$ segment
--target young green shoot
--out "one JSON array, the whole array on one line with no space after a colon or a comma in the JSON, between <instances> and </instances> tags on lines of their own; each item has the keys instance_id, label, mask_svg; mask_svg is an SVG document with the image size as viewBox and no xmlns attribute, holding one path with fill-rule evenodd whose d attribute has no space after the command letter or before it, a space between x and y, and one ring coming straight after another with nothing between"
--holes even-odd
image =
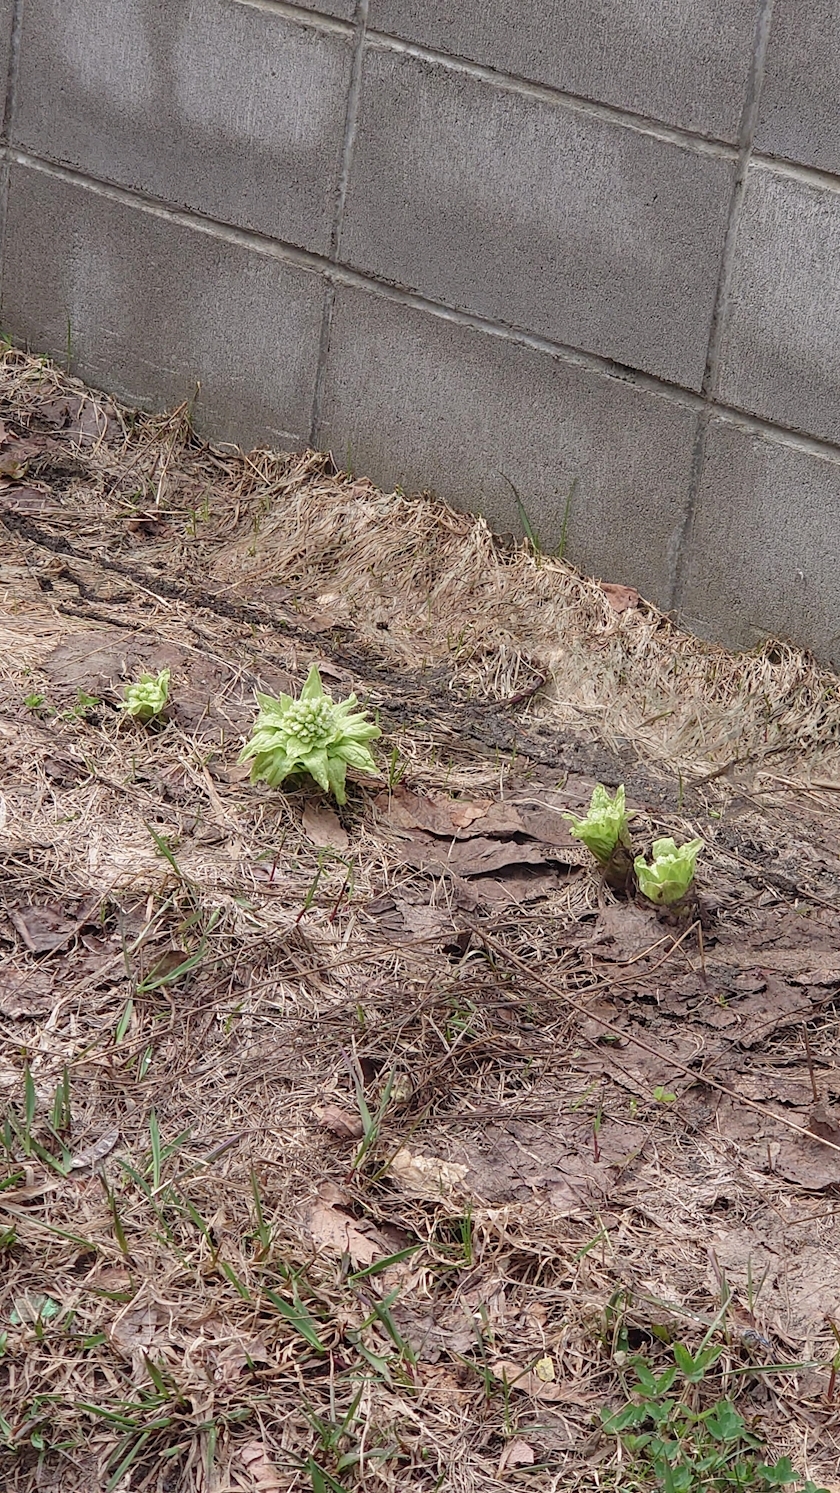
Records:
<instances>
[{"instance_id":1,"label":"young green shoot","mask_svg":"<svg viewBox=\"0 0 840 1493\"><path fill-rule=\"evenodd\" d=\"M252 733L239 758L240 762L252 761L251 781L264 780L270 787L277 787L290 776L305 774L311 777L324 792L332 793L339 805L346 803L346 773L348 767L375 775L376 765L366 743L379 737L382 733L357 707L356 694L336 703L324 689L318 669L313 666L297 700L282 693L278 699L256 692L260 709Z\"/></svg>"},{"instance_id":2,"label":"young green shoot","mask_svg":"<svg viewBox=\"0 0 840 1493\"><path fill-rule=\"evenodd\" d=\"M593 791L587 816L580 818L568 812L562 816L570 822L572 835L582 841L601 865L607 865L618 846L629 849L631 845L628 818L626 813L625 790L623 785L618 787L612 798L602 784L597 784Z\"/></svg>"},{"instance_id":3,"label":"young green shoot","mask_svg":"<svg viewBox=\"0 0 840 1493\"><path fill-rule=\"evenodd\" d=\"M124 698L119 707L143 725L161 716L168 702L169 694L170 670L164 669L156 676L146 672L141 674L139 680L129 685L126 689Z\"/></svg>"},{"instance_id":4,"label":"young green shoot","mask_svg":"<svg viewBox=\"0 0 840 1493\"><path fill-rule=\"evenodd\" d=\"M698 838L678 847L671 836L653 841L653 861L649 865L643 856L637 856L633 864L640 892L650 901L657 905L671 906L683 900L693 882L697 858L704 842Z\"/></svg>"}]
</instances>

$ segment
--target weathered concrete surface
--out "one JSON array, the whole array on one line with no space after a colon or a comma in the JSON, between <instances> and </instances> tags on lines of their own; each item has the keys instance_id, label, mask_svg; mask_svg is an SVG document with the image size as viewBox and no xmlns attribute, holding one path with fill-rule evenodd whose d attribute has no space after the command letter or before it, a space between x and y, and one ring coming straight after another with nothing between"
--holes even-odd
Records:
<instances>
[{"instance_id":1,"label":"weathered concrete surface","mask_svg":"<svg viewBox=\"0 0 840 1493\"><path fill-rule=\"evenodd\" d=\"M751 647L768 635L806 638L818 653L840 670L840 580L837 563L840 504L840 459L829 459L739 429L721 420L711 421L683 605L687 620L706 636L726 638L733 646Z\"/></svg>"},{"instance_id":2,"label":"weathered concrete surface","mask_svg":"<svg viewBox=\"0 0 840 1493\"><path fill-rule=\"evenodd\" d=\"M774 0L772 23L755 145L762 152L833 172L840 171L840 114L837 107L840 94L840 10L835 0Z\"/></svg>"},{"instance_id":3,"label":"weathered concrete surface","mask_svg":"<svg viewBox=\"0 0 840 1493\"><path fill-rule=\"evenodd\" d=\"M455 307L521 327L698 389L702 379L734 168L730 161L702 155L571 109L503 90L478 79L391 52L372 51L367 56L343 241L344 256L355 266Z\"/></svg>"},{"instance_id":4,"label":"weathered concrete surface","mask_svg":"<svg viewBox=\"0 0 840 1493\"><path fill-rule=\"evenodd\" d=\"M0 0L0 85L5 91L9 74L11 36L14 12L14 0ZM0 135L5 139L5 120L3 116L4 111L0 111Z\"/></svg>"},{"instance_id":5,"label":"weathered concrete surface","mask_svg":"<svg viewBox=\"0 0 840 1493\"><path fill-rule=\"evenodd\" d=\"M252 6L216 0L174 6L167 0L28 0L24 8L20 75L13 141L26 150L110 182L129 187L177 207L183 207L320 252L328 250L337 190L352 52L348 38L313 29Z\"/></svg>"},{"instance_id":6,"label":"weathered concrete surface","mask_svg":"<svg viewBox=\"0 0 840 1493\"><path fill-rule=\"evenodd\" d=\"M840 443L840 193L754 167L750 175L738 231L737 252L723 333L720 396L729 403L809 434Z\"/></svg>"},{"instance_id":7,"label":"weathered concrete surface","mask_svg":"<svg viewBox=\"0 0 840 1493\"><path fill-rule=\"evenodd\" d=\"M696 414L668 398L647 392L588 369L572 367L545 354L360 291L338 291L319 443L358 472L374 471L387 486L399 484L409 491L430 486L461 507L480 511L501 531L520 529L512 480L546 549L554 549L561 539L567 495L575 483L567 529L568 548L580 566L612 581L618 576L649 594L662 594L667 585L672 543L687 501Z\"/></svg>"},{"instance_id":8,"label":"weathered concrete surface","mask_svg":"<svg viewBox=\"0 0 840 1493\"><path fill-rule=\"evenodd\" d=\"M426 0L370 0L369 26L417 43L535 81L730 142L737 139L759 5L758 0L705 0L560 0L530 0L514 5L508 0L483 0L477 4L431 4Z\"/></svg>"},{"instance_id":9,"label":"weathered concrete surface","mask_svg":"<svg viewBox=\"0 0 840 1493\"><path fill-rule=\"evenodd\" d=\"M72 371L132 402L155 407L195 398L198 382L202 387L194 408L197 427L246 442L271 438L281 445L304 445L308 437L324 290L320 277L49 176L44 171L12 167L6 250L9 262L27 266L25 275L6 276L0 318L21 337L65 362L69 343Z\"/></svg>"},{"instance_id":10,"label":"weathered concrete surface","mask_svg":"<svg viewBox=\"0 0 840 1493\"><path fill-rule=\"evenodd\" d=\"M295 5L305 10L352 22L356 14L357 8L357 0L319 0L319 4L313 0L294 0Z\"/></svg>"}]
</instances>

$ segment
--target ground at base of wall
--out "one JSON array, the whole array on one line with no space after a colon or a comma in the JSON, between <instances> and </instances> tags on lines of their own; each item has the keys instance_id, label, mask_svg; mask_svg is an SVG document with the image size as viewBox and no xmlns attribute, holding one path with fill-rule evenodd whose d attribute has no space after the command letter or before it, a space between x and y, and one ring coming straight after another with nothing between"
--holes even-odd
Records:
<instances>
[{"instance_id":1,"label":"ground at base of wall","mask_svg":"<svg viewBox=\"0 0 840 1493\"><path fill-rule=\"evenodd\" d=\"M596 584L429 500L382 494L319 458L212 450L192 440L184 416L134 417L36 361L9 352L0 379L2 901L0 905L0 1466L8 1489L153 1490L633 1489L673 1488L839 1487L836 1369L840 1328L840 1185L838 680L779 644L740 660L681 635L634 594ZM342 809L308 786L252 784L237 758L254 719L254 689L296 694L313 662L336 697L354 691L379 715L378 778L354 777ZM608 887L562 815L584 810L596 781L626 786L637 850L663 835L704 838L696 900L680 918ZM165 719L143 727L118 708L127 684L144 669L172 674Z\"/></svg>"}]
</instances>

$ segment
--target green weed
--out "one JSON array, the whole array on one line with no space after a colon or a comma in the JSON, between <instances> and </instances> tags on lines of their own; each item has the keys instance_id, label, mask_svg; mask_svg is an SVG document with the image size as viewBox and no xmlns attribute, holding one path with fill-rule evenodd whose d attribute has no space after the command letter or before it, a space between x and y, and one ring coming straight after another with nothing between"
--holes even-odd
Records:
<instances>
[{"instance_id":1,"label":"green weed","mask_svg":"<svg viewBox=\"0 0 840 1493\"><path fill-rule=\"evenodd\" d=\"M797 1474L786 1456L771 1464L763 1461L764 1440L749 1426L730 1398L719 1398L705 1408L699 1408L701 1387L723 1352L723 1346L705 1343L693 1354L682 1342L672 1345L673 1362L658 1376L642 1356L630 1360L637 1379L630 1387L631 1399L617 1412L601 1409L603 1429L620 1440L629 1463L647 1487L652 1482L663 1493L715 1493L738 1489L738 1493L768 1493L771 1489L788 1488L793 1493L828 1493Z\"/></svg>"}]
</instances>

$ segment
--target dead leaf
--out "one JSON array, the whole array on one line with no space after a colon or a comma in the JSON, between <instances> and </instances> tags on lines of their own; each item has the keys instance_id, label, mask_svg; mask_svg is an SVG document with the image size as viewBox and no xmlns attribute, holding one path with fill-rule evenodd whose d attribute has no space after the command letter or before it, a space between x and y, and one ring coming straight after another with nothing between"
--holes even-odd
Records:
<instances>
[{"instance_id":1,"label":"dead leaf","mask_svg":"<svg viewBox=\"0 0 840 1493\"><path fill-rule=\"evenodd\" d=\"M415 831L407 845L401 847L402 860L418 870L435 872L451 871L460 876L470 878L521 866L543 867L549 864L556 864L559 858L552 848L544 847L533 841L522 844L514 840L499 840L494 838L480 837L444 844L430 836Z\"/></svg>"},{"instance_id":2,"label":"dead leaf","mask_svg":"<svg viewBox=\"0 0 840 1493\"><path fill-rule=\"evenodd\" d=\"M126 1356L145 1351L154 1345L160 1324L158 1312L154 1304L137 1305L131 1304L115 1320L111 1326L110 1335L113 1344Z\"/></svg>"},{"instance_id":3,"label":"dead leaf","mask_svg":"<svg viewBox=\"0 0 840 1493\"><path fill-rule=\"evenodd\" d=\"M374 1233L369 1234L350 1216L322 1202L316 1202L309 1213L308 1220L309 1231L314 1242L338 1256L349 1255L351 1262L358 1268L364 1267L385 1256L389 1252Z\"/></svg>"},{"instance_id":4,"label":"dead leaf","mask_svg":"<svg viewBox=\"0 0 840 1493\"><path fill-rule=\"evenodd\" d=\"M119 1139L120 1132L118 1127L114 1126L105 1131L99 1139L74 1154L70 1162L70 1170L81 1170L88 1167L93 1167L113 1150Z\"/></svg>"},{"instance_id":5,"label":"dead leaf","mask_svg":"<svg viewBox=\"0 0 840 1493\"><path fill-rule=\"evenodd\" d=\"M25 1019L45 1015L52 1007L54 1001L53 976L44 969L24 969L10 965L0 971L0 1013L13 1020Z\"/></svg>"},{"instance_id":6,"label":"dead leaf","mask_svg":"<svg viewBox=\"0 0 840 1493\"><path fill-rule=\"evenodd\" d=\"M387 896L367 905L367 911L376 917L380 928L394 937L417 938L427 937L432 938L453 934L454 925L450 914L440 909L424 905L419 905Z\"/></svg>"},{"instance_id":7,"label":"dead leaf","mask_svg":"<svg viewBox=\"0 0 840 1493\"><path fill-rule=\"evenodd\" d=\"M778 976L768 973L764 990L754 992L731 1003L730 1009L737 1016L739 1023L736 1039L742 1048L752 1048L781 1028L802 1022L810 1011L810 1003L806 992L789 984Z\"/></svg>"},{"instance_id":8,"label":"dead leaf","mask_svg":"<svg viewBox=\"0 0 840 1493\"><path fill-rule=\"evenodd\" d=\"M510 1360L500 1359L490 1365L494 1377L507 1383L511 1389L526 1393L537 1399L549 1402L582 1405L590 1403L587 1399L560 1383L542 1380L537 1373Z\"/></svg>"},{"instance_id":9,"label":"dead leaf","mask_svg":"<svg viewBox=\"0 0 840 1493\"><path fill-rule=\"evenodd\" d=\"M506 1444L502 1451L498 1467L499 1474L521 1467L534 1465L536 1458L533 1448L521 1438L515 1438Z\"/></svg>"},{"instance_id":10,"label":"dead leaf","mask_svg":"<svg viewBox=\"0 0 840 1493\"><path fill-rule=\"evenodd\" d=\"M336 813L328 806L309 801L306 805L302 815L302 826L309 839L319 847L333 849L339 852L347 851L349 844L349 836L341 824Z\"/></svg>"},{"instance_id":11,"label":"dead leaf","mask_svg":"<svg viewBox=\"0 0 840 1493\"><path fill-rule=\"evenodd\" d=\"M388 1172L404 1190L431 1200L437 1200L461 1187L469 1170L467 1165L448 1162L439 1158L413 1155L402 1147L393 1157Z\"/></svg>"},{"instance_id":12,"label":"dead leaf","mask_svg":"<svg viewBox=\"0 0 840 1493\"><path fill-rule=\"evenodd\" d=\"M172 983L171 978L175 970L187 961L189 956L187 951L173 946L163 952L142 980L144 993L152 991L164 984Z\"/></svg>"},{"instance_id":13,"label":"dead leaf","mask_svg":"<svg viewBox=\"0 0 840 1493\"><path fill-rule=\"evenodd\" d=\"M260 1441L253 1440L248 1442L239 1448L239 1458L252 1480L255 1493L281 1493L281 1484L279 1475L267 1454L264 1444Z\"/></svg>"},{"instance_id":14,"label":"dead leaf","mask_svg":"<svg viewBox=\"0 0 840 1493\"><path fill-rule=\"evenodd\" d=\"M33 953L50 952L62 946L78 929L78 920L69 918L57 905L34 906L20 910L10 908L8 916L29 950Z\"/></svg>"},{"instance_id":15,"label":"dead leaf","mask_svg":"<svg viewBox=\"0 0 840 1493\"><path fill-rule=\"evenodd\" d=\"M47 401L39 406L38 413L50 424L80 444L90 444L107 435L113 422L110 416L90 398L83 395L63 395Z\"/></svg>"},{"instance_id":16,"label":"dead leaf","mask_svg":"<svg viewBox=\"0 0 840 1493\"><path fill-rule=\"evenodd\" d=\"M836 1146L840 1145L840 1121L836 1115L831 1112L825 1104L815 1104L812 1109L807 1128L811 1134Z\"/></svg>"},{"instance_id":17,"label":"dead leaf","mask_svg":"<svg viewBox=\"0 0 840 1493\"><path fill-rule=\"evenodd\" d=\"M640 595L635 589L616 584L601 583L601 588L610 606L615 612L620 614L638 607L640 600Z\"/></svg>"},{"instance_id":18,"label":"dead leaf","mask_svg":"<svg viewBox=\"0 0 840 1493\"><path fill-rule=\"evenodd\" d=\"M239 1338L220 1353L216 1363L214 1378L217 1384L225 1388L232 1388L241 1377L243 1371L258 1363L270 1363L270 1357L264 1339L244 1336Z\"/></svg>"},{"instance_id":19,"label":"dead leaf","mask_svg":"<svg viewBox=\"0 0 840 1493\"><path fill-rule=\"evenodd\" d=\"M599 916L596 928L596 942L609 944L609 949L603 951L603 957L622 961L631 959L658 942L663 935L655 913L628 902L605 906Z\"/></svg>"},{"instance_id":20,"label":"dead leaf","mask_svg":"<svg viewBox=\"0 0 840 1493\"><path fill-rule=\"evenodd\" d=\"M484 817L492 806L492 800L480 800L471 802L454 801L451 808L451 818L453 826L460 829L466 829L477 819Z\"/></svg>"},{"instance_id":21,"label":"dead leaf","mask_svg":"<svg viewBox=\"0 0 840 1493\"><path fill-rule=\"evenodd\" d=\"M456 828L452 819L449 800L440 801L413 793L406 788L399 787L392 793L383 792L373 801L384 822L390 829L399 830L425 829L431 833L444 836L454 835Z\"/></svg>"},{"instance_id":22,"label":"dead leaf","mask_svg":"<svg viewBox=\"0 0 840 1493\"><path fill-rule=\"evenodd\" d=\"M4 491L2 497L2 508L9 512L35 516L45 516L59 511L60 505L54 493L47 493L31 487L14 487ZM26 468L21 467L21 476Z\"/></svg>"},{"instance_id":23,"label":"dead leaf","mask_svg":"<svg viewBox=\"0 0 840 1493\"><path fill-rule=\"evenodd\" d=\"M333 1104L327 1104L323 1106L314 1106L312 1112L322 1125L331 1131L333 1135L343 1140L356 1140L361 1139L363 1132L363 1127L360 1117L344 1110Z\"/></svg>"}]
</instances>

